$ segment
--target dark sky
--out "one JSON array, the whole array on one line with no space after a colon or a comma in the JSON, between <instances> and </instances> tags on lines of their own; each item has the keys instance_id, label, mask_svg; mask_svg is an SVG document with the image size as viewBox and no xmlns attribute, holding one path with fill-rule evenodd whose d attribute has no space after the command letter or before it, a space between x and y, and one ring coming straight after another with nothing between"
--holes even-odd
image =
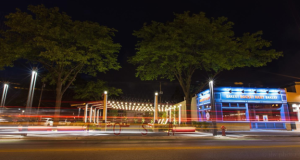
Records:
<instances>
[{"instance_id":1,"label":"dark sky","mask_svg":"<svg viewBox=\"0 0 300 160\"><path fill-rule=\"evenodd\" d=\"M136 39L132 35L133 30L139 30L145 22L149 23L153 20L161 22L171 21L174 18L173 13L182 13L189 10L193 13L205 12L208 17L214 17L225 16L231 21L235 23L234 30L237 36L241 36L244 32L248 32L252 33L261 30L264 32L263 38L273 42L273 48L284 53L284 57L278 59L270 63L265 67L257 68L244 68L227 71L222 72L216 79L217 85L233 85L233 82L244 82L244 86L257 86L262 85L266 87L280 87L295 81L300 81L300 56L299 52L300 32L300 1L296 0L248 0L239 0L235 1L225 0L184 0L180 1L168 0L139 0L135 1L127 0L109 0L105 1L101 0L94 1L88 0L71 0L67 1L61 0L10 0L6 2L2 1L0 7L0 21L4 20L3 16L20 8L24 12L29 4L37 5L43 3L47 7L59 7L61 11L65 12L75 20L99 22L99 24L114 28L118 30L114 41L120 43L122 46L118 59L122 67L119 71L111 71L106 74L99 74L98 78L104 80L108 81L110 85L123 89L124 97L135 97L145 99L151 98L154 91L159 90L159 81L155 81L141 82L135 75L134 66L127 63L127 59L135 54L134 47L136 43ZM33 66L22 61L17 61L15 68L8 68L4 71L0 71L2 80L8 80L13 82L28 83L29 68ZM176 90L181 91L177 82L170 82L167 80L161 80L164 93L163 99L169 100ZM193 77L194 85L198 81L205 81L208 77L208 73L198 72ZM84 79L90 79L85 76ZM286 76L292 76L293 78Z\"/></svg>"}]
</instances>

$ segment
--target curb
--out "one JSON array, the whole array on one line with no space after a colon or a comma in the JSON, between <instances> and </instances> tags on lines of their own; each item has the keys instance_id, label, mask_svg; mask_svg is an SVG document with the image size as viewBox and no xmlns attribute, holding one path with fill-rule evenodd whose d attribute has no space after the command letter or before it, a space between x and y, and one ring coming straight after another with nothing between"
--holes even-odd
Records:
<instances>
[{"instance_id":1,"label":"curb","mask_svg":"<svg viewBox=\"0 0 300 160\"><path fill-rule=\"evenodd\" d=\"M252 135L250 136L242 136L245 137L257 137L255 138L260 137L300 137L300 135L268 135L270 136L263 135L259 136L261 135Z\"/></svg>"},{"instance_id":2,"label":"curb","mask_svg":"<svg viewBox=\"0 0 300 160\"><path fill-rule=\"evenodd\" d=\"M194 137L176 136L108 136L104 137L70 137L56 138L48 137L50 138L38 137L40 138L34 137L21 137L17 138L13 137L1 137L0 140L7 139L14 140L12 139L25 140L187 140L192 139L190 140L213 139L222 139L219 137L215 137L211 136L207 137ZM229 139L232 137L224 137L224 139Z\"/></svg>"},{"instance_id":3,"label":"curb","mask_svg":"<svg viewBox=\"0 0 300 160\"><path fill-rule=\"evenodd\" d=\"M229 139L248 138L259 138L264 137L262 138L271 137L300 137L300 135L268 135L270 136L264 135L250 135L248 136L239 136L241 137L228 136L224 137L220 136L215 137L213 136L197 137L181 136L85 136L63 137L14 137L0 137L0 140L49 140L196 140L225 139Z\"/></svg>"}]
</instances>

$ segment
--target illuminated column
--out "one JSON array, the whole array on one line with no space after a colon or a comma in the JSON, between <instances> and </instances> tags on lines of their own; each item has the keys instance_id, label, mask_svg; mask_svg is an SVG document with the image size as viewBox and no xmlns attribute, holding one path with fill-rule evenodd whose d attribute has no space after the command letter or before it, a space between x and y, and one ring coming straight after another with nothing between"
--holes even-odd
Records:
<instances>
[{"instance_id":1,"label":"illuminated column","mask_svg":"<svg viewBox=\"0 0 300 160\"><path fill-rule=\"evenodd\" d=\"M97 111L97 126L99 123L99 115L100 107Z\"/></svg>"},{"instance_id":2,"label":"illuminated column","mask_svg":"<svg viewBox=\"0 0 300 160\"><path fill-rule=\"evenodd\" d=\"M34 95L34 91L36 80L37 74L37 70L35 67L32 72L31 82L30 84L28 96L27 100L26 109L26 113L27 115L31 115L31 111L32 105Z\"/></svg>"},{"instance_id":3,"label":"illuminated column","mask_svg":"<svg viewBox=\"0 0 300 160\"><path fill-rule=\"evenodd\" d=\"M90 108L89 119L90 124L92 121L93 110L93 106L91 106Z\"/></svg>"},{"instance_id":4,"label":"illuminated column","mask_svg":"<svg viewBox=\"0 0 300 160\"><path fill-rule=\"evenodd\" d=\"M181 124L181 104L178 106L179 110L179 124Z\"/></svg>"},{"instance_id":5,"label":"illuminated column","mask_svg":"<svg viewBox=\"0 0 300 160\"><path fill-rule=\"evenodd\" d=\"M104 97L103 104L104 102L103 111L103 121L106 122L107 120L107 91L104 91Z\"/></svg>"},{"instance_id":6,"label":"illuminated column","mask_svg":"<svg viewBox=\"0 0 300 160\"><path fill-rule=\"evenodd\" d=\"M96 123L96 114L97 108L95 108L94 111L93 122Z\"/></svg>"},{"instance_id":7,"label":"illuminated column","mask_svg":"<svg viewBox=\"0 0 300 160\"><path fill-rule=\"evenodd\" d=\"M78 116L77 118L79 121L80 113L81 108L79 106L78 108Z\"/></svg>"},{"instance_id":8,"label":"illuminated column","mask_svg":"<svg viewBox=\"0 0 300 160\"><path fill-rule=\"evenodd\" d=\"M176 120L175 117L176 119L176 115L175 110L176 106L174 106L174 125Z\"/></svg>"},{"instance_id":9,"label":"illuminated column","mask_svg":"<svg viewBox=\"0 0 300 160\"><path fill-rule=\"evenodd\" d=\"M87 116L88 104L85 105L84 117L84 121L86 124L87 120Z\"/></svg>"},{"instance_id":10,"label":"illuminated column","mask_svg":"<svg viewBox=\"0 0 300 160\"><path fill-rule=\"evenodd\" d=\"M211 110L211 115L212 113L211 117L213 130L213 136L217 136L217 131L216 120L217 116L216 115L216 111L214 99L214 92L213 83L212 79L209 83L210 94Z\"/></svg>"},{"instance_id":11,"label":"illuminated column","mask_svg":"<svg viewBox=\"0 0 300 160\"><path fill-rule=\"evenodd\" d=\"M154 124L158 119L158 92L155 92L155 96L154 107Z\"/></svg>"},{"instance_id":12,"label":"illuminated column","mask_svg":"<svg viewBox=\"0 0 300 160\"><path fill-rule=\"evenodd\" d=\"M4 82L3 91L0 107L1 107L0 113L1 113L5 105L6 97L7 95L8 85L9 84L5 83Z\"/></svg>"}]
</instances>

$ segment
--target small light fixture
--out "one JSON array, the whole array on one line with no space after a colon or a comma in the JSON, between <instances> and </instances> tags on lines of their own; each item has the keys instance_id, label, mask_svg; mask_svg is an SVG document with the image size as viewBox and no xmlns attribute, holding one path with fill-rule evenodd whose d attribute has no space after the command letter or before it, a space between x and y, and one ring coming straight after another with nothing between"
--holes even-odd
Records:
<instances>
[{"instance_id":1,"label":"small light fixture","mask_svg":"<svg viewBox=\"0 0 300 160\"><path fill-rule=\"evenodd\" d=\"M203 96L203 93L201 93L201 96Z\"/></svg>"},{"instance_id":2,"label":"small light fixture","mask_svg":"<svg viewBox=\"0 0 300 160\"><path fill-rule=\"evenodd\" d=\"M257 90L255 90L254 93L257 93Z\"/></svg>"},{"instance_id":3,"label":"small light fixture","mask_svg":"<svg viewBox=\"0 0 300 160\"><path fill-rule=\"evenodd\" d=\"M230 93L233 91L229 90L229 94Z\"/></svg>"},{"instance_id":4,"label":"small light fixture","mask_svg":"<svg viewBox=\"0 0 300 160\"><path fill-rule=\"evenodd\" d=\"M279 94L282 92L278 91L278 95Z\"/></svg>"},{"instance_id":5,"label":"small light fixture","mask_svg":"<svg viewBox=\"0 0 300 160\"><path fill-rule=\"evenodd\" d=\"M266 93L269 93L269 90L267 90Z\"/></svg>"},{"instance_id":6,"label":"small light fixture","mask_svg":"<svg viewBox=\"0 0 300 160\"><path fill-rule=\"evenodd\" d=\"M244 90L242 90L242 93L244 93Z\"/></svg>"}]
</instances>

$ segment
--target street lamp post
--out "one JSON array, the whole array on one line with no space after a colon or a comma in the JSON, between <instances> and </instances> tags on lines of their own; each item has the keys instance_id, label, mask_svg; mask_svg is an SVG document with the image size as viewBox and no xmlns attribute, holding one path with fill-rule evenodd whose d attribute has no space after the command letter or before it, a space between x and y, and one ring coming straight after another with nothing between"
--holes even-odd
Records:
<instances>
[{"instance_id":1,"label":"street lamp post","mask_svg":"<svg viewBox=\"0 0 300 160\"><path fill-rule=\"evenodd\" d=\"M104 99L103 103L104 101L103 110L103 120L106 124L107 118L107 91L104 91Z\"/></svg>"},{"instance_id":2,"label":"street lamp post","mask_svg":"<svg viewBox=\"0 0 300 160\"><path fill-rule=\"evenodd\" d=\"M31 81L28 95L26 107L26 113L27 115L31 115L32 104L34 95L34 90L36 82L37 72L37 68L34 68L32 72Z\"/></svg>"},{"instance_id":3,"label":"street lamp post","mask_svg":"<svg viewBox=\"0 0 300 160\"><path fill-rule=\"evenodd\" d=\"M154 119L153 123L157 123L156 122L158 118L158 92L155 92L154 106Z\"/></svg>"},{"instance_id":4,"label":"street lamp post","mask_svg":"<svg viewBox=\"0 0 300 160\"><path fill-rule=\"evenodd\" d=\"M217 116L216 115L216 111L214 99L214 93L213 82L212 80L209 82L210 94L211 109L212 119L211 117L212 122L213 134L213 136L217 136L217 131L216 120Z\"/></svg>"},{"instance_id":5,"label":"street lamp post","mask_svg":"<svg viewBox=\"0 0 300 160\"><path fill-rule=\"evenodd\" d=\"M5 105L6 98L7 94L8 86L10 86L6 83L4 83L2 97L0 107L1 107L0 114L2 112Z\"/></svg>"}]
</instances>

